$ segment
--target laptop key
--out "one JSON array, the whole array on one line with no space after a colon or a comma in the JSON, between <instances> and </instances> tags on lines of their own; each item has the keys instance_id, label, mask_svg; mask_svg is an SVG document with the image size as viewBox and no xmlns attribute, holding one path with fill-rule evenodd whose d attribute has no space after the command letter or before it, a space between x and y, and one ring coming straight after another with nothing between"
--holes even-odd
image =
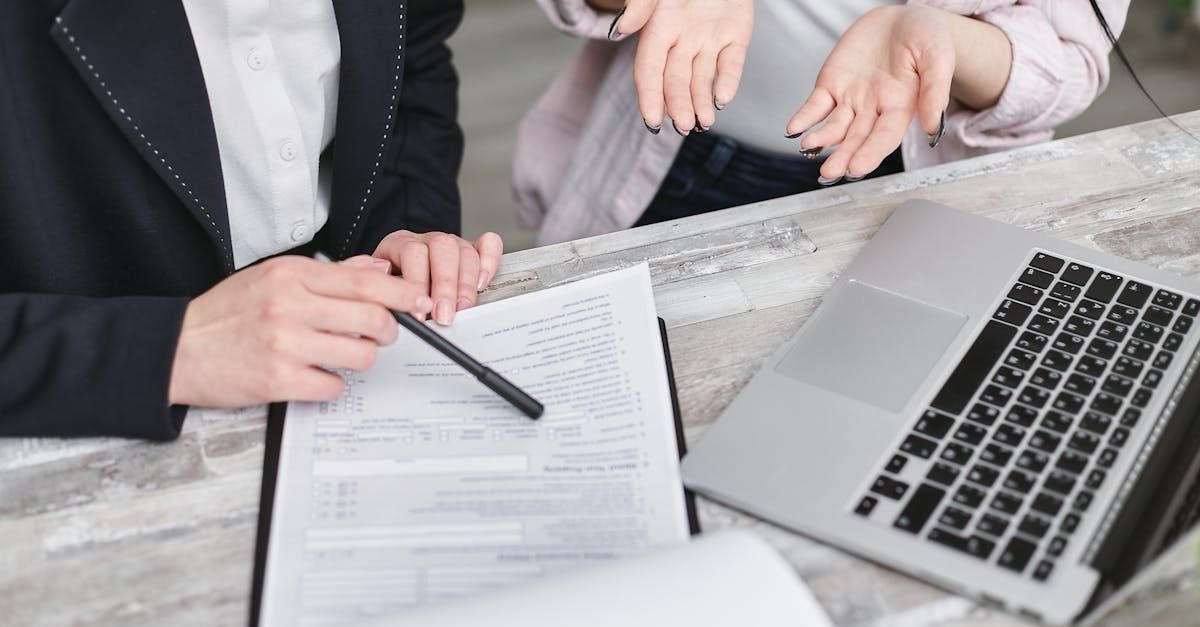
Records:
<instances>
[{"instance_id":1,"label":"laptop key","mask_svg":"<svg viewBox=\"0 0 1200 627\"><path fill-rule=\"evenodd\" d=\"M1011 458L1012 454L1012 449L993 443L988 443L980 453L980 460L994 465L1000 467L1006 466Z\"/></svg>"},{"instance_id":2,"label":"laptop key","mask_svg":"<svg viewBox=\"0 0 1200 627\"><path fill-rule=\"evenodd\" d=\"M1040 492L1034 499L1031 508L1035 511L1043 513L1052 518L1061 510L1063 503L1063 499L1057 496L1044 492Z\"/></svg>"},{"instance_id":3,"label":"laptop key","mask_svg":"<svg viewBox=\"0 0 1200 627\"><path fill-rule=\"evenodd\" d=\"M1107 272L1101 272L1097 273L1086 293L1086 297L1090 299L1105 303L1109 303L1117 293L1123 282L1122 278Z\"/></svg>"},{"instance_id":4,"label":"laptop key","mask_svg":"<svg viewBox=\"0 0 1200 627\"><path fill-rule=\"evenodd\" d=\"M931 405L936 408L953 415L961 412L984 380L1016 334L1016 329L1005 324L991 320L986 325L945 383Z\"/></svg>"},{"instance_id":5,"label":"laptop key","mask_svg":"<svg viewBox=\"0 0 1200 627\"><path fill-rule=\"evenodd\" d=\"M956 442L949 442L943 450L941 456L944 460L961 465L967 463L973 454L973 449Z\"/></svg>"},{"instance_id":6,"label":"laptop key","mask_svg":"<svg viewBox=\"0 0 1200 627\"><path fill-rule=\"evenodd\" d=\"M1042 303L1038 310L1041 313L1058 319L1062 319L1070 313L1071 309L1069 304L1051 297L1047 297Z\"/></svg>"},{"instance_id":7,"label":"laptop key","mask_svg":"<svg viewBox=\"0 0 1200 627\"><path fill-rule=\"evenodd\" d=\"M1002 485L1007 489L1011 490L1020 494L1027 494L1033 487L1036 481L1036 476L1016 469L1009 471Z\"/></svg>"},{"instance_id":8,"label":"laptop key","mask_svg":"<svg viewBox=\"0 0 1200 627\"><path fill-rule=\"evenodd\" d=\"M1041 314L1034 314L1026 327L1030 330L1045 335L1052 335L1057 329L1061 321L1054 318Z\"/></svg>"},{"instance_id":9,"label":"laptop key","mask_svg":"<svg viewBox=\"0 0 1200 627\"><path fill-rule=\"evenodd\" d=\"M1089 455L1094 452L1100 443L1099 439L1096 435L1083 431L1077 431L1070 439L1068 446L1073 449Z\"/></svg>"},{"instance_id":10,"label":"laptop key","mask_svg":"<svg viewBox=\"0 0 1200 627\"><path fill-rule=\"evenodd\" d=\"M965 529L971 518L971 513L953 507L947 507L938 518L938 524L953 528L959 530Z\"/></svg>"},{"instance_id":11,"label":"laptop key","mask_svg":"<svg viewBox=\"0 0 1200 627\"><path fill-rule=\"evenodd\" d=\"M1061 437L1045 431L1039 430L1034 433L1029 442L1029 447L1049 453L1056 451L1061 442Z\"/></svg>"},{"instance_id":12,"label":"laptop key","mask_svg":"<svg viewBox=\"0 0 1200 627\"><path fill-rule=\"evenodd\" d=\"M1014 447L1018 447L1025 435L1025 430L1015 425L1006 422L998 427L992 438L996 442Z\"/></svg>"},{"instance_id":13,"label":"laptop key","mask_svg":"<svg viewBox=\"0 0 1200 627\"><path fill-rule=\"evenodd\" d=\"M1074 532L1081 520L1080 515L1073 513L1068 513L1063 519L1059 528L1062 533L1070 534Z\"/></svg>"},{"instance_id":14,"label":"laptop key","mask_svg":"<svg viewBox=\"0 0 1200 627\"><path fill-rule=\"evenodd\" d=\"M953 497L954 502L967 508L974 509L980 505L985 497L985 492L968 484L961 484Z\"/></svg>"},{"instance_id":15,"label":"laptop key","mask_svg":"<svg viewBox=\"0 0 1200 627\"><path fill-rule=\"evenodd\" d=\"M1037 515L1031 514L1027 514L1018 527L1019 531L1034 538L1042 538L1046 533L1050 526L1050 521Z\"/></svg>"},{"instance_id":16,"label":"laptop key","mask_svg":"<svg viewBox=\"0 0 1200 627\"><path fill-rule=\"evenodd\" d=\"M1153 344L1157 344L1162 338L1164 331L1162 327L1146 322L1140 322L1135 329L1133 336L1137 339Z\"/></svg>"},{"instance_id":17,"label":"laptop key","mask_svg":"<svg viewBox=\"0 0 1200 627\"><path fill-rule=\"evenodd\" d=\"M1105 471L1098 469L1093 469L1088 475L1085 481L1085 486L1090 489L1098 489L1103 483L1106 477Z\"/></svg>"},{"instance_id":18,"label":"laptop key","mask_svg":"<svg viewBox=\"0 0 1200 627\"><path fill-rule=\"evenodd\" d=\"M1067 392L1062 392L1056 398L1053 404L1054 409L1070 414L1077 414L1082 408L1085 401L1083 397Z\"/></svg>"},{"instance_id":19,"label":"laptop key","mask_svg":"<svg viewBox=\"0 0 1200 627\"><path fill-rule=\"evenodd\" d=\"M1166 351L1159 351L1151 365L1155 368L1163 370L1169 367L1173 359L1173 353Z\"/></svg>"},{"instance_id":20,"label":"laptop key","mask_svg":"<svg viewBox=\"0 0 1200 627\"><path fill-rule=\"evenodd\" d=\"M1129 327L1112 321L1106 321L1101 324L1097 335L1104 339L1116 342L1122 341L1128 333Z\"/></svg>"},{"instance_id":21,"label":"laptop key","mask_svg":"<svg viewBox=\"0 0 1200 627\"><path fill-rule=\"evenodd\" d=\"M1200 300L1194 299L1189 299L1183 308L1182 313L1193 317L1200 316Z\"/></svg>"},{"instance_id":22,"label":"laptop key","mask_svg":"<svg viewBox=\"0 0 1200 627\"><path fill-rule=\"evenodd\" d=\"M1178 294L1165 290L1160 289L1156 293L1153 300L1154 305L1173 310L1178 309L1182 301L1182 297Z\"/></svg>"},{"instance_id":23,"label":"laptop key","mask_svg":"<svg viewBox=\"0 0 1200 627\"><path fill-rule=\"evenodd\" d=\"M1143 316L1143 320L1164 327L1169 326L1174 315L1170 310L1152 304L1146 311Z\"/></svg>"},{"instance_id":24,"label":"laptop key","mask_svg":"<svg viewBox=\"0 0 1200 627\"><path fill-rule=\"evenodd\" d=\"M1049 457L1042 453L1028 449L1021 452L1016 461L1016 467L1036 473L1040 472L1046 465L1049 461Z\"/></svg>"},{"instance_id":25,"label":"laptop key","mask_svg":"<svg viewBox=\"0 0 1200 627\"><path fill-rule=\"evenodd\" d=\"M1157 387L1161 381L1163 375L1162 371L1154 369L1150 369L1142 380L1142 385L1148 388L1153 389Z\"/></svg>"},{"instance_id":26,"label":"laptop key","mask_svg":"<svg viewBox=\"0 0 1200 627\"><path fill-rule=\"evenodd\" d=\"M976 528L979 533L983 533L997 538L1003 535L1009 524L1008 520L1002 517L989 513L985 513L981 518Z\"/></svg>"},{"instance_id":27,"label":"laptop key","mask_svg":"<svg viewBox=\"0 0 1200 627\"><path fill-rule=\"evenodd\" d=\"M1062 379L1062 375L1060 372L1043 367L1038 367L1033 373L1030 379L1030 383L1052 391L1056 388Z\"/></svg>"},{"instance_id":28,"label":"laptop key","mask_svg":"<svg viewBox=\"0 0 1200 627\"><path fill-rule=\"evenodd\" d=\"M1022 498L1000 490L993 498L990 506L993 510L1007 514L1011 516L1021 509Z\"/></svg>"},{"instance_id":29,"label":"laptop key","mask_svg":"<svg viewBox=\"0 0 1200 627\"><path fill-rule=\"evenodd\" d=\"M1141 361L1148 361L1155 347L1147 342L1135 339L1131 339L1126 345L1123 352L1126 355Z\"/></svg>"},{"instance_id":30,"label":"laptop key","mask_svg":"<svg viewBox=\"0 0 1200 627\"><path fill-rule=\"evenodd\" d=\"M1119 347L1117 342L1105 339L1100 337L1097 337L1092 339L1088 346L1087 353L1101 359L1111 359L1116 353Z\"/></svg>"},{"instance_id":31,"label":"laptop key","mask_svg":"<svg viewBox=\"0 0 1200 627\"><path fill-rule=\"evenodd\" d=\"M981 559L987 559L994 549L995 543L979 536L963 537L935 526L926 537L931 541L965 553Z\"/></svg>"},{"instance_id":32,"label":"laptop key","mask_svg":"<svg viewBox=\"0 0 1200 627\"><path fill-rule=\"evenodd\" d=\"M955 440L971 445L979 444L987 434L987 429L978 425L967 422L963 422L956 431L954 435Z\"/></svg>"},{"instance_id":33,"label":"laptop key","mask_svg":"<svg viewBox=\"0 0 1200 627\"><path fill-rule=\"evenodd\" d=\"M1151 396L1151 390L1144 388L1139 388L1130 399L1130 404L1138 409L1145 408L1149 401Z\"/></svg>"},{"instance_id":34,"label":"laptop key","mask_svg":"<svg viewBox=\"0 0 1200 627\"><path fill-rule=\"evenodd\" d=\"M1066 321L1064 328L1065 331L1084 337L1089 336L1096 327L1096 321L1076 315L1072 315Z\"/></svg>"},{"instance_id":35,"label":"laptop key","mask_svg":"<svg viewBox=\"0 0 1200 627\"><path fill-rule=\"evenodd\" d=\"M954 424L955 420L951 417L934 410L927 410L914 426L915 430L936 439L940 439L946 435Z\"/></svg>"},{"instance_id":36,"label":"laptop key","mask_svg":"<svg viewBox=\"0 0 1200 627\"><path fill-rule=\"evenodd\" d=\"M1066 538L1062 536L1055 536L1048 545L1046 551L1047 554L1054 557L1060 557L1066 547L1068 542Z\"/></svg>"},{"instance_id":37,"label":"laptop key","mask_svg":"<svg viewBox=\"0 0 1200 627\"><path fill-rule=\"evenodd\" d=\"M1120 420L1120 424L1125 427L1135 427L1141 416L1141 410L1131 407L1125 410L1122 415Z\"/></svg>"},{"instance_id":38,"label":"laptop key","mask_svg":"<svg viewBox=\"0 0 1200 627\"><path fill-rule=\"evenodd\" d=\"M1030 266L1056 275L1065 263L1062 259L1040 252L1035 254L1033 258L1030 262Z\"/></svg>"},{"instance_id":39,"label":"laptop key","mask_svg":"<svg viewBox=\"0 0 1200 627\"><path fill-rule=\"evenodd\" d=\"M1091 405L1091 408L1106 414L1115 415L1122 403L1122 399L1106 392L1100 392L1094 398Z\"/></svg>"},{"instance_id":40,"label":"laptop key","mask_svg":"<svg viewBox=\"0 0 1200 627\"><path fill-rule=\"evenodd\" d=\"M1107 366L1108 362L1104 359L1091 355L1082 355L1076 367L1077 371L1086 375L1094 377L1099 377L1104 371Z\"/></svg>"},{"instance_id":41,"label":"laptop key","mask_svg":"<svg viewBox=\"0 0 1200 627\"><path fill-rule=\"evenodd\" d=\"M1073 504L1073 509L1082 512L1086 511L1093 499L1093 495L1090 491L1084 490L1077 495Z\"/></svg>"},{"instance_id":42,"label":"laptop key","mask_svg":"<svg viewBox=\"0 0 1200 627\"><path fill-rule=\"evenodd\" d=\"M1015 424L1026 427L1033 425L1038 414L1035 410L1018 404L1011 407L1006 417L1006 420Z\"/></svg>"},{"instance_id":43,"label":"laptop key","mask_svg":"<svg viewBox=\"0 0 1200 627\"><path fill-rule=\"evenodd\" d=\"M1079 296L1081 292L1081 288L1062 281L1056 283L1050 292L1050 295L1061 300L1069 302L1074 302Z\"/></svg>"},{"instance_id":44,"label":"laptop key","mask_svg":"<svg viewBox=\"0 0 1200 627\"><path fill-rule=\"evenodd\" d=\"M1128 429L1119 426L1112 434L1109 439L1109 445L1118 448L1124 445L1128 440L1130 433Z\"/></svg>"},{"instance_id":45,"label":"laptop key","mask_svg":"<svg viewBox=\"0 0 1200 627\"><path fill-rule=\"evenodd\" d=\"M1112 373L1133 379L1135 379L1141 374L1143 367L1143 362L1127 356L1120 356L1113 365Z\"/></svg>"},{"instance_id":46,"label":"laptop key","mask_svg":"<svg viewBox=\"0 0 1200 627\"><path fill-rule=\"evenodd\" d=\"M928 439L915 434L911 434L900 444L900 450L905 453L926 459L930 458L936 450L937 446L937 442Z\"/></svg>"},{"instance_id":47,"label":"laptop key","mask_svg":"<svg viewBox=\"0 0 1200 627\"><path fill-rule=\"evenodd\" d=\"M1176 320L1172 328L1173 331L1185 334L1190 330L1194 322L1194 318L1190 316L1181 315Z\"/></svg>"},{"instance_id":48,"label":"laptop key","mask_svg":"<svg viewBox=\"0 0 1200 627\"><path fill-rule=\"evenodd\" d=\"M1078 354L1083 347L1085 340L1078 336L1064 332L1058 335L1054 340L1052 346L1056 349L1072 355Z\"/></svg>"},{"instance_id":49,"label":"laptop key","mask_svg":"<svg viewBox=\"0 0 1200 627\"><path fill-rule=\"evenodd\" d=\"M1069 495L1074 487L1076 481L1075 475L1056 470L1047 475L1044 485L1045 488L1064 496Z\"/></svg>"},{"instance_id":50,"label":"laptop key","mask_svg":"<svg viewBox=\"0 0 1200 627\"><path fill-rule=\"evenodd\" d=\"M1071 417L1060 412L1054 411L1049 411L1043 419L1041 425L1045 428L1058 433L1063 434L1067 432L1073 422Z\"/></svg>"},{"instance_id":51,"label":"laptop key","mask_svg":"<svg viewBox=\"0 0 1200 627\"><path fill-rule=\"evenodd\" d=\"M990 487L995 483L999 475L999 471L984 465L977 464L972 467L967 476L967 480L985 487Z\"/></svg>"},{"instance_id":52,"label":"laptop key","mask_svg":"<svg viewBox=\"0 0 1200 627\"><path fill-rule=\"evenodd\" d=\"M934 464L927 474L926 478L932 481L948 486L953 484L959 473L959 467L945 463L939 462Z\"/></svg>"},{"instance_id":53,"label":"laptop key","mask_svg":"<svg viewBox=\"0 0 1200 627\"><path fill-rule=\"evenodd\" d=\"M1018 573L1023 572L1036 549L1036 545L1018 537L1013 537L1008 543L998 559L998 564L1003 567Z\"/></svg>"},{"instance_id":54,"label":"laptop key","mask_svg":"<svg viewBox=\"0 0 1200 627\"><path fill-rule=\"evenodd\" d=\"M909 458L899 454L897 454L892 456L885 468L886 471L892 474L899 474L905 466Z\"/></svg>"},{"instance_id":55,"label":"laptop key","mask_svg":"<svg viewBox=\"0 0 1200 627\"><path fill-rule=\"evenodd\" d=\"M1088 462L1089 456L1070 450L1065 450L1060 455L1056 463L1056 467L1067 471L1076 474L1082 473Z\"/></svg>"},{"instance_id":56,"label":"laptop key","mask_svg":"<svg viewBox=\"0 0 1200 627\"><path fill-rule=\"evenodd\" d=\"M905 483L880 474L871 487L871 491L887 498L897 500L903 497L909 486Z\"/></svg>"},{"instance_id":57,"label":"laptop key","mask_svg":"<svg viewBox=\"0 0 1200 627\"><path fill-rule=\"evenodd\" d=\"M1150 286L1129 279L1117 300L1118 303L1134 308L1139 309L1144 305L1149 298L1151 291Z\"/></svg>"},{"instance_id":58,"label":"laptop key","mask_svg":"<svg viewBox=\"0 0 1200 627\"><path fill-rule=\"evenodd\" d=\"M1042 289L1039 289L1023 283L1018 283L1012 287L1008 293L1007 298L1024 303L1028 305L1036 305L1041 299L1044 293Z\"/></svg>"},{"instance_id":59,"label":"laptop key","mask_svg":"<svg viewBox=\"0 0 1200 627\"><path fill-rule=\"evenodd\" d=\"M990 426L999 418L999 410L993 407L980 403L976 403L966 415L967 420Z\"/></svg>"},{"instance_id":60,"label":"laptop key","mask_svg":"<svg viewBox=\"0 0 1200 627\"><path fill-rule=\"evenodd\" d=\"M1067 380L1065 389L1076 394L1087 395L1094 389L1096 382L1094 378L1078 373L1073 373Z\"/></svg>"},{"instance_id":61,"label":"laptop key","mask_svg":"<svg viewBox=\"0 0 1200 627\"><path fill-rule=\"evenodd\" d=\"M1087 266L1076 263L1068 263L1066 268L1063 273L1061 278L1065 281L1081 287L1087 284L1093 273L1093 269Z\"/></svg>"},{"instance_id":62,"label":"laptop key","mask_svg":"<svg viewBox=\"0 0 1200 627\"><path fill-rule=\"evenodd\" d=\"M996 385L987 385L980 397L983 402L1000 407L1006 406L1012 395L1012 390Z\"/></svg>"},{"instance_id":63,"label":"laptop key","mask_svg":"<svg viewBox=\"0 0 1200 627\"><path fill-rule=\"evenodd\" d=\"M878 499L876 497L868 495L863 497L855 508L855 513L865 517L870 515L878 503Z\"/></svg>"},{"instance_id":64,"label":"laptop key","mask_svg":"<svg viewBox=\"0 0 1200 627\"><path fill-rule=\"evenodd\" d=\"M1033 311L1032 307L1013 300L1004 300L993 316L994 319L1012 324L1019 327L1023 325Z\"/></svg>"},{"instance_id":65,"label":"laptop key","mask_svg":"<svg viewBox=\"0 0 1200 627\"><path fill-rule=\"evenodd\" d=\"M1126 325L1132 325L1137 321L1138 310L1121 305L1117 305L1112 307L1107 316L1109 320Z\"/></svg>"},{"instance_id":66,"label":"laptop key","mask_svg":"<svg viewBox=\"0 0 1200 627\"><path fill-rule=\"evenodd\" d=\"M1043 389L1027 385L1019 394L1018 401L1024 404L1037 408L1043 407L1047 402L1049 398L1049 392Z\"/></svg>"},{"instance_id":67,"label":"laptop key","mask_svg":"<svg viewBox=\"0 0 1200 627\"><path fill-rule=\"evenodd\" d=\"M1072 359L1071 355L1055 350L1049 350L1041 363L1045 366L1060 371L1066 371L1070 366Z\"/></svg>"},{"instance_id":68,"label":"laptop key","mask_svg":"<svg viewBox=\"0 0 1200 627\"><path fill-rule=\"evenodd\" d=\"M1098 320L1103 316L1105 309L1105 305L1084 298L1075 308L1075 313L1086 318L1093 320Z\"/></svg>"},{"instance_id":69,"label":"laptop key","mask_svg":"<svg viewBox=\"0 0 1200 627\"><path fill-rule=\"evenodd\" d=\"M1110 468L1115 461L1118 454L1117 449L1105 448L1098 457L1096 463L1099 468L1105 469Z\"/></svg>"},{"instance_id":70,"label":"laptop key","mask_svg":"<svg viewBox=\"0 0 1200 627\"><path fill-rule=\"evenodd\" d=\"M1108 393L1123 397L1128 395L1132 389L1133 385L1133 381L1117 374L1112 374L1106 379L1102 389Z\"/></svg>"},{"instance_id":71,"label":"laptop key","mask_svg":"<svg viewBox=\"0 0 1200 627\"><path fill-rule=\"evenodd\" d=\"M916 534L920 533L938 505L946 494L945 490L931 485L923 483L914 491L913 495L897 517L892 526Z\"/></svg>"},{"instance_id":72,"label":"laptop key","mask_svg":"<svg viewBox=\"0 0 1200 627\"><path fill-rule=\"evenodd\" d=\"M1112 422L1112 418L1106 415L1092 411L1088 411L1085 415L1080 424L1081 428L1092 432L1102 437L1108 430Z\"/></svg>"},{"instance_id":73,"label":"laptop key","mask_svg":"<svg viewBox=\"0 0 1200 627\"><path fill-rule=\"evenodd\" d=\"M1054 563L1048 560L1041 560L1035 568L1032 575L1035 580L1041 582L1046 581L1053 572Z\"/></svg>"},{"instance_id":74,"label":"laptop key","mask_svg":"<svg viewBox=\"0 0 1200 627\"><path fill-rule=\"evenodd\" d=\"M1020 337L1017 342L1016 346L1024 350L1039 354L1046 346L1049 341L1047 337L1029 331L1025 331Z\"/></svg>"},{"instance_id":75,"label":"laptop key","mask_svg":"<svg viewBox=\"0 0 1200 627\"><path fill-rule=\"evenodd\" d=\"M998 368L992 380L997 384L1013 389L1017 388L1023 380L1025 375L1023 371L1007 366L1002 366Z\"/></svg>"}]
</instances>

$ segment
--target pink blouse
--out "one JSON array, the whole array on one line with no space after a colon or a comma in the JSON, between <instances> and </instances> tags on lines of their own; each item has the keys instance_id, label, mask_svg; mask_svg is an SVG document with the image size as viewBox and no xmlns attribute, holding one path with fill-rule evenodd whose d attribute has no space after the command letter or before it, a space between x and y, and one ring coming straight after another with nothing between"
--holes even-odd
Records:
<instances>
[{"instance_id":1,"label":"pink blouse","mask_svg":"<svg viewBox=\"0 0 1200 627\"><path fill-rule=\"evenodd\" d=\"M638 109L632 76L636 37L613 43L606 39L614 15L597 13L580 0L537 0L553 24L566 33L589 40L520 123L513 164L513 183L519 224L526 229L539 229L538 244L543 245L629 228L636 222L659 188L683 140L669 131L654 136L645 131ZM978 112L950 105L945 136L937 149L928 148L924 132L913 122L901 147L905 166L909 170L1052 139L1054 128L1084 111L1107 85L1109 43L1087 0L910 0L983 20L1003 29L1013 46L1013 64L1006 87L995 107ZM1122 29L1130 0L1098 0L1115 35Z\"/></svg>"}]
</instances>

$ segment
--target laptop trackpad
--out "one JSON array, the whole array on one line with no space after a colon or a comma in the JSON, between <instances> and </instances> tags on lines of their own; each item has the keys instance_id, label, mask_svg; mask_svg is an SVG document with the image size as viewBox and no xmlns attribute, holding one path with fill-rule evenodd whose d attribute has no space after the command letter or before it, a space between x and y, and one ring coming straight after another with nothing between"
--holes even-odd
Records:
<instances>
[{"instance_id":1,"label":"laptop trackpad","mask_svg":"<svg viewBox=\"0 0 1200 627\"><path fill-rule=\"evenodd\" d=\"M802 335L777 366L776 372L892 412L901 410L962 327L967 317L851 280L821 307L817 315L805 325Z\"/></svg>"}]
</instances>

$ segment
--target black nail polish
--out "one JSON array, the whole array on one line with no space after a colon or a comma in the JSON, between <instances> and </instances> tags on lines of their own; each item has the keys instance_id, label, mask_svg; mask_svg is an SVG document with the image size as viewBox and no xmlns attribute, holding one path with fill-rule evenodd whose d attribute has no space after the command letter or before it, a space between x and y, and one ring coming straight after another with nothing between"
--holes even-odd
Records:
<instances>
[{"instance_id":1,"label":"black nail polish","mask_svg":"<svg viewBox=\"0 0 1200 627\"><path fill-rule=\"evenodd\" d=\"M644 124L647 130L653 135L658 135L661 130L661 125L654 127L650 125L644 119Z\"/></svg>"},{"instance_id":2,"label":"black nail polish","mask_svg":"<svg viewBox=\"0 0 1200 627\"><path fill-rule=\"evenodd\" d=\"M786 140L787 139L794 139L798 138L803 135L806 131L808 129L792 134L785 135Z\"/></svg>"},{"instance_id":3,"label":"black nail polish","mask_svg":"<svg viewBox=\"0 0 1200 627\"><path fill-rule=\"evenodd\" d=\"M810 159L815 159L823 150L823 146L819 146L811 148L799 150L799 153L806 158Z\"/></svg>"},{"instance_id":4,"label":"black nail polish","mask_svg":"<svg viewBox=\"0 0 1200 627\"><path fill-rule=\"evenodd\" d=\"M617 33L616 28L621 18L624 14L626 9L622 8L617 14L611 24L607 36L609 40L613 40L614 33Z\"/></svg>"},{"instance_id":5,"label":"black nail polish","mask_svg":"<svg viewBox=\"0 0 1200 627\"><path fill-rule=\"evenodd\" d=\"M708 127L704 127L697 118L695 125L692 130L692 132L703 133L708 131Z\"/></svg>"},{"instance_id":6,"label":"black nail polish","mask_svg":"<svg viewBox=\"0 0 1200 627\"><path fill-rule=\"evenodd\" d=\"M932 148L936 148L942 139L945 131L945 111L943 111L940 118L938 130L935 134L929 134L928 137L929 142L928 145Z\"/></svg>"},{"instance_id":7,"label":"black nail polish","mask_svg":"<svg viewBox=\"0 0 1200 627\"><path fill-rule=\"evenodd\" d=\"M714 98L713 105L714 103L714 108L718 111L723 111L727 104L723 104L718 101Z\"/></svg>"},{"instance_id":8,"label":"black nail polish","mask_svg":"<svg viewBox=\"0 0 1200 627\"><path fill-rule=\"evenodd\" d=\"M688 133L681 130L676 123L672 119L672 125L677 134L678 134L683 137L687 137Z\"/></svg>"},{"instance_id":9,"label":"black nail polish","mask_svg":"<svg viewBox=\"0 0 1200 627\"><path fill-rule=\"evenodd\" d=\"M859 176L854 176L847 174L842 178L846 182L855 182L859 181L863 179L865 175Z\"/></svg>"}]
</instances>

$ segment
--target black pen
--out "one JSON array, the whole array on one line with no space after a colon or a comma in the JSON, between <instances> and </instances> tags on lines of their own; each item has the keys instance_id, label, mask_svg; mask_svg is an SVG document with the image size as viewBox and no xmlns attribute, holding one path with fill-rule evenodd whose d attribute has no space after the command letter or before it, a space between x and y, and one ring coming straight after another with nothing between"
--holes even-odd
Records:
<instances>
[{"instance_id":1,"label":"black pen","mask_svg":"<svg viewBox=\"0 0 1200 627\"><path fill-rule=\"evenodd\" d=\"M390 310L396 321L426 343L459 365L475 377L484 385L506 400L530 418L536 420L540 418L544 411L544 406L535 399L502 376L472 357L421 321L406 313ZM318 251L314 256L317 261L328 262L332 260L326 255Z\"/></svg>"}]
</instances>

